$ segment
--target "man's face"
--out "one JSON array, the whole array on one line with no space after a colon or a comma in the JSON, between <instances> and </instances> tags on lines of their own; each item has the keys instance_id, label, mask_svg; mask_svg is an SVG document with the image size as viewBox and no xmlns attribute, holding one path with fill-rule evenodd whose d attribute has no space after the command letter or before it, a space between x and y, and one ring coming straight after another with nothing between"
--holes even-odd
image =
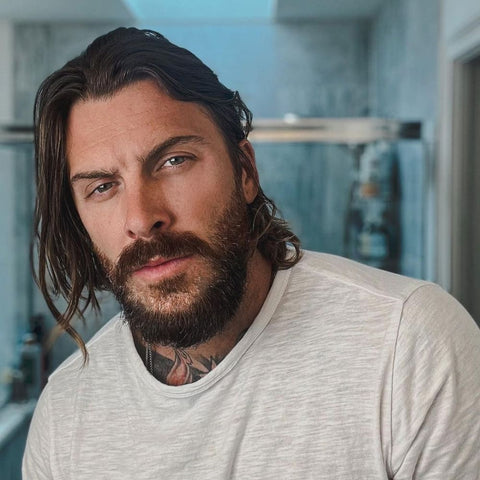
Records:
<instances>
[{"instance_id":1,"label":"man's face","mask_svg":"<svg viewBox=\"0 0 480 480\"><path fill-rule=\"evenodd\" d=\"M139 331L147 342L187 346L204 341L220 331L236 311L244 289L249 245L246 203L252 202L257 192L254 182L243 173L242 178L236 180L225 142L220 132L207 113L197 104L174 100L160 90L152 81L141 81L125 88L109 98L83 101L73 105L69 119L67 137L67 153L70 179L75 203L80 217L111 280L113 290L122 305L132 328ZM253 160L249 144L242 144L243 151Z\"/></svg>"}]
</instances>

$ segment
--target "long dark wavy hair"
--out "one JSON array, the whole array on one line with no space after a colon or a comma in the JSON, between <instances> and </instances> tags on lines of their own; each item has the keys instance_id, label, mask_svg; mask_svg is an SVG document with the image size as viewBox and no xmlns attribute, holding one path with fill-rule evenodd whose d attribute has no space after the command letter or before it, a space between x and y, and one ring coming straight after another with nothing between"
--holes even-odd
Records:
<instances>
[{"instance_id":1,"label":"long dark wavy hair","mask_svg":"<svg viewBox=\"0 0 480 480\"><path fill-rule=\"evenodd\" d=\"M251 129L252 115L237 92L233 92L220 83L214 72L190 52L171 43L157 32L132 28L120 28L96 39L83 53L49 76L41 85L36 96L34 113L37 196L34 225L34 243L38 260L38 269L35 273L35 278L48 306L61 328L71 335L87 358L85 343L71 324L75 317L82 318L88 306L100 310L96 291L108 289L108 283L89 236L82 223L75 207L69 182L66 152L66 128L71 107L78 101L111 96L121 88L138 81L152 79L174 99L197 103L207 110L220 130L227 145L237 178L241 177L242 169L258 183L258 195L249 206L252 224L252 237L261 253L271 262L275 270L291 268L301 257L300 240L290 231L286 223L276 215L276 206L262 191L254 168L242 152L239 143L248 136ZM58 309L55 301L60 295L68 302L63 313Z\"/></svg>"}]
</instances>

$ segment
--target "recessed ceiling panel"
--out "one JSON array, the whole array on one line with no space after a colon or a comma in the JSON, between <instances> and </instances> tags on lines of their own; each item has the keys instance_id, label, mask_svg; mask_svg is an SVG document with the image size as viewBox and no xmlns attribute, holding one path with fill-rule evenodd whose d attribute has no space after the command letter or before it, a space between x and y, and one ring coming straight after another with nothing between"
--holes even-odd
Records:
<instances>
[{"instance_id":1,"label":"recessed ceiling panel","mask_svg":"<svg viewBox=\"0 0 480 480\"><path fill-rule=\"evenodd\" d=\"M159 22L170 21L182 23L183 22L197 22L201 21L205 22L232 21L260 21L271 20L274 10L274 0L245 0L237 1L215 0L123 0L137 19L142 22Z\"/></svg>"},{"instance_id":2,"label":"recessed ceiling panel","mask_svg":"<svg viewBox=\"0 0 480 480\"><path fill-rule=\"evenodd\" d=\"M375 16L384 0L277 0L277 5L275 15L276 19L281 20L328 20L352 18L370 18Z\"/></svg>"}]
</instances>

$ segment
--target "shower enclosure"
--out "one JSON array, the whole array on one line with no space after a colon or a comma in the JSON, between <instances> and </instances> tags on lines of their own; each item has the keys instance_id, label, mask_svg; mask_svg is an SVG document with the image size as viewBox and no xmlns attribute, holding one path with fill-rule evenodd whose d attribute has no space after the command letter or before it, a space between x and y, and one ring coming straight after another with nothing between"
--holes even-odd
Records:
<instances>
[{"instance_id":1,"label":"shower enclosure","mask_svg":"<svg viewBox=\"0 0 480 480\"><path fill-rule=\"evenodd\" d=\"M420 278L426 278L427 255L432 253L426 247L428 172L428 158L420 123L370 118L333 119L319 118L299 118L291 115L281 119L261 119L256 121L250 138L255 147L261 183L267 195L273 199L306 248L349 257L372 266Z\"/></svg>"}]
</instances>

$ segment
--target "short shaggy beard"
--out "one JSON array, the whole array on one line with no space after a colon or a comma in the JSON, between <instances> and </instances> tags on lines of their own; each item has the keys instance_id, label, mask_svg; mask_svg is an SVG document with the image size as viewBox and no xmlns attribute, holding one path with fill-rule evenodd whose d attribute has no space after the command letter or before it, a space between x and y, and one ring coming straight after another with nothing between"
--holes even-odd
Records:
<instances>
[{"instance_id":1,"label":"short shaggy beard","mask_svg":"<svg viewBox=\"0 0 480 480\"><path fill-rule=\"evenodd\" d=\"M97 253L110 281L112 291L123 309L124 317L133 332L139 333L144 341L156 345L164 345L176 348L189 348L205 342L223 331L237 311L244 295L247 276L247 266L250 255L250 240L247 208L237 189L221 217L214 223L209 243L190 232L161 232L151 241L139 239L125 249L121 254L115 266L104 255ZM146 299L133 290L129 281L133 272L156 256L171 258L193 254L201 257L207 265L211 277L206 285L201 284L206 280L205 276L194 276L188 279L188 272L169 278L148 287L150 298ZM176 307L170 311L162 310L161 305L167 303Z\"/></svg>"}]
</instances>

